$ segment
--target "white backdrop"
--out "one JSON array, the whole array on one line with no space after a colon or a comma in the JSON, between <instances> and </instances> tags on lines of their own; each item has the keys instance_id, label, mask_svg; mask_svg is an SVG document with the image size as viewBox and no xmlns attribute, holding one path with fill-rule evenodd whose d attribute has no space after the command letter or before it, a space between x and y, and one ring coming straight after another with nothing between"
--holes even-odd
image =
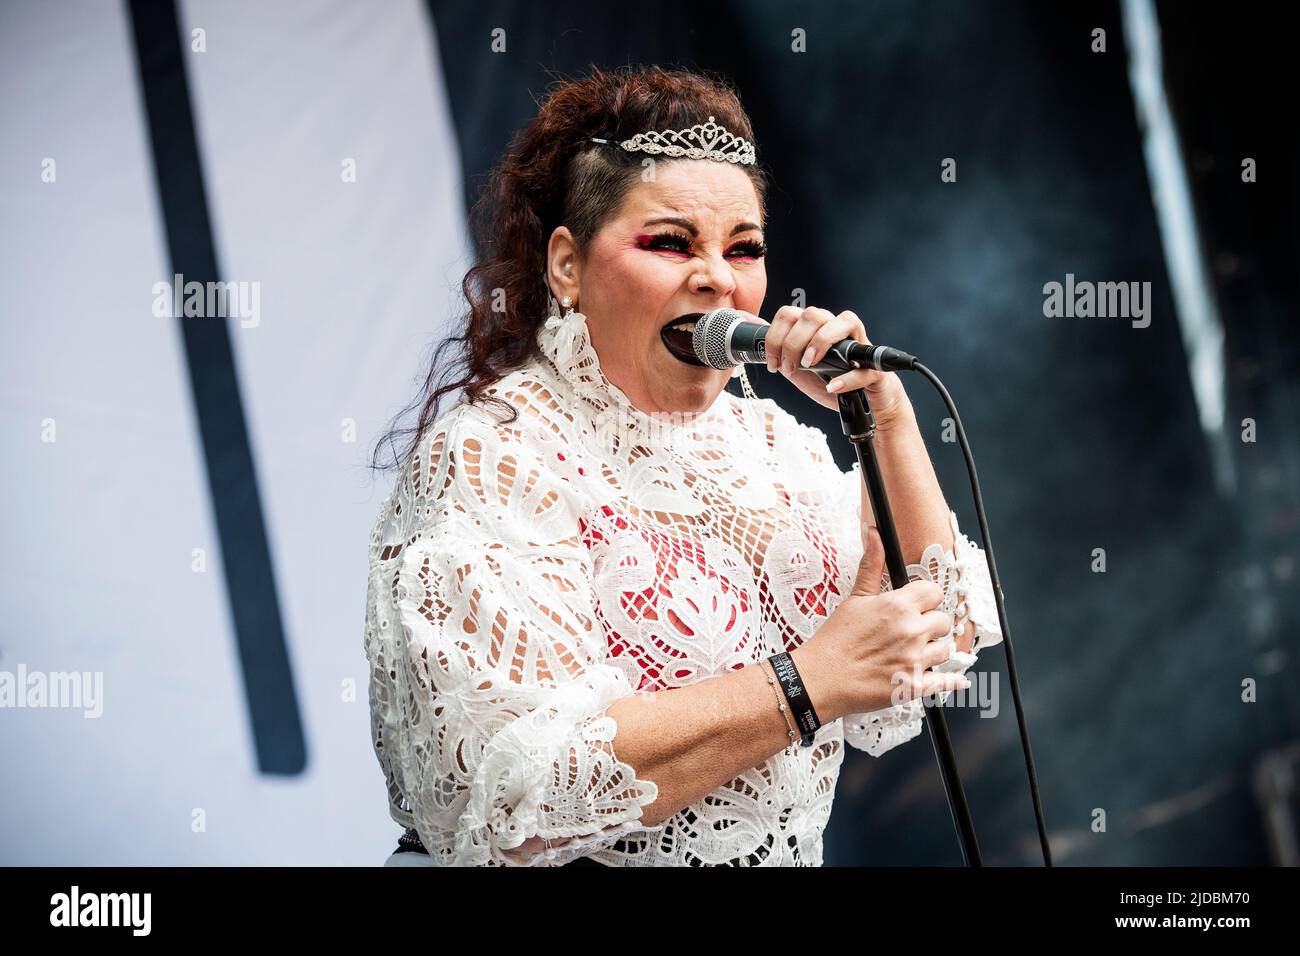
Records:
<instances>
[{"instance_id":1,"label":"white backdrop","mask_svg":"<svg viewBox=\"0 0 1300 956\"><path fill-rule=\"evenodd\" d=\"M392 478L373 481L365 466L374 436L411 396L428 347L446 333L468 261L459 161L431 24L419 0L366 5L337 0L287 5L229 0L181 3L181 30L204 29L207 51L185 56L222 279L260 284L258 324L229 323L308 755L302 775L264 777L257 769L202 452L177 321L152 315L153 285L172 278L126 6L100 2L50 4L34 1L1 6L0 265L4 289L0 338L4 525L0 554L0 671L103 673L102 717L86 718L82 709L0 707L0 864L382 864L401 830L386 817L384 783L370 747L363 637L367 532ZM344 182L340 169L354 159L357 182ZM193 571L195 548L206 552L206 571ZM345 441L344 420L356 420L356 441ZM54 182L41 181L53 159Z\"/></svg>"}]
</instances>

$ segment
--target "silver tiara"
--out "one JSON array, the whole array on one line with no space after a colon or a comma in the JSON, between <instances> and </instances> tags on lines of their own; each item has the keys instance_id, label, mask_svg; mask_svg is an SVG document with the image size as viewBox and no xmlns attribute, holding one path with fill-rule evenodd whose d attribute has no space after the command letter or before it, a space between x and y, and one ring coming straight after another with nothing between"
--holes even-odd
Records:
<instances>
[{"instance_id":1,"label":"silver tiara","mask_svg":"<svg viewBox=\"0 0 1300 956\"><path fill-rule=\"evenodd\" d=\"M618 143L624 150L696 159L706 159L752 166L755 162L755 149L752 142L729 132L710 116L707 123L695 125L684 130L672 130L638 133L632 138ZM592 137L593 142L608 144L608 139Z\"/></svg>"}]
</instances>

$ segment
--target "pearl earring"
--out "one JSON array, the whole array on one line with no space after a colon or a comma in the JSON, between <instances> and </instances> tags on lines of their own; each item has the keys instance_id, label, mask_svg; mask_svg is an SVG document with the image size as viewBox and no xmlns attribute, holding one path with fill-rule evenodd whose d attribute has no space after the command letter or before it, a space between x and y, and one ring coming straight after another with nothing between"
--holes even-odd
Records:
<instances>
[{"instance_id":1,"label":"pearl earring","mask_svg":"<svg viewBox=\"0 0 1300 956\"><path fill-rule=\"evenodd\" d=\"M748 400L758 400L758 396L753 389L747 375L745 363L737 365L738 371L733 377L740 377L742 390Z\"/></svg>"},{"instance_id":2,"label":"pearl earring","mask_svg":"<svg viewBox=\"0 0 1300 956\"><path fill-rule=\"evenodd\" d=\"M564 315L567 316L573 312L572 298L568 295L565 295L562 300L562 305L565 307L565 311Z\"/></svg>"}]
</instances>

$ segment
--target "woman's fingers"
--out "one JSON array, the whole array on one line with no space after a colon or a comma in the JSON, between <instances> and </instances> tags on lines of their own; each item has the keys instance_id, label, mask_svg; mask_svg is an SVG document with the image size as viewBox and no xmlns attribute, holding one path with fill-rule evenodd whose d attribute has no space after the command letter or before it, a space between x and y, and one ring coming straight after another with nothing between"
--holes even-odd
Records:
<instances>
[{"instance_id":1,"label":"woman's fingers","mask_svg":"<svg viewBox=\"0 0 1300 956\"><path fill-rule=\"evenodd\" d=\"M845 339L851 339L866 345L870 343L863 325L854 312L848 311L839 314L816 330L801 355L800 365L810 367L821 361L833 345Z\"/></svg>"},{"instance_id":2,"label":"woman's fingers","mask_svg":"<svg viewBox=\"0 0 1300 956\"><path fill-rule=\"evenodd\" d=\"M948 661L952 655L952 648L948 641L929 641L922 654L921 661L926 669Z\"/></svg>"},{"instance_id":3,"label":"woman's fingers","mask_svg":"<svg viewBox=\"0 0 1300 956\"><path fill-rule=\"evenodd\" d=\"M821 360L832 345L848 337L868 345L869 341L860 319L851 311L842 312L837 316L828 310L816 307L800 308L793 306L784 306L779 309L771 322L765 338L765 350L769 372L779 370L788 377L800 369L814 365Z\"/></svg>"},{"instance_id":4,"label":"woman's fingers","mask_svg":"<svg viewBox=\"0 0 1300 956\"><path fill-rule=\"evenodd\" d=\"M784 339L801 316L802 310L792 306L782 306L777 312L770 323L764 339L768 371L774 371L778 368L782 352Z\"/></svg>"},{"instance_id":5,"label":"woman's fingers","mask_svg":"<svg viewBox=\"0 0 1300 956\"><path fill-rule=\"evenodd\" d=\"M794 323L782 342L780 364L783 374L788 377L798 371L811 341L820 329L830 322L836 321L834 315L827 310L813 307L804 309L798 321Z\"/></svg>"},{"instance_id":6,"label":"woman's fingers","mask_svg":"<svg viewBox=\"0 0 1300 956\"><path fill-rule=\"evenodd\" d=\"M875 595L880 593L882 577L885 561L883 542L878 528L866 521L862 522L864 548L852 592L856 596Z\"/></svg>"},{"instance_id":7,"label":"woman's fingers","mask_svg":"<svg viewBox=\"0 0 1300 956\"><path fill-rule=\"evenodd\" d=\"M927 671L922 680L920 696L926 697L935 696L943 692L969 688L971 683L970 679L961 674Z\"/></svg>"},{"instance_id":8,"label":"woman's fingers","mask_svg":"<svg viewBox=\"0 0 1300 956\"><path fill-rule=\"evenodd\" d=\"M921 618L925 636L927 640L935 640L946 636L952 630L952 615L939 609L933 609L922 613Z\"/></svg>"},{"instance_id":9,"label":"woman's fingers","mask_svg":"<svg viewBox=\"0 0 1300 956\"><path fill-rule=\"evenodd\" d=\"M827 392L836 393L863 388L869 388L877 385L882 381L883 377L894 373L881 371L873 369L860 369L843 373L827 382Z\"/></svg>"},{"instance_id":10,"label":"woman's fingers","mask_svg":"<svg viewBox=\"0 0 1300 956\"><path fill-rule=\"evenodd\" d=\"M963 674L922 669L909 675L901 673L896 675L893 682L896 686L891 698L892 703L901 704L907 700L936 695L942 692L971 687L971 680Z\"/></svg>"},{"instance_id":11,"label":"woman's fingers","mask_svg":"<svg viewBox=\"0 0 1300 956\"><path fill-rule=\"evenodd\" d=\"M897 592L901 595L905 595L909 604L920 612L936 609L943 600L944 591L937 583L920 578L910 581Z\"/></svg>"}]
</instances>

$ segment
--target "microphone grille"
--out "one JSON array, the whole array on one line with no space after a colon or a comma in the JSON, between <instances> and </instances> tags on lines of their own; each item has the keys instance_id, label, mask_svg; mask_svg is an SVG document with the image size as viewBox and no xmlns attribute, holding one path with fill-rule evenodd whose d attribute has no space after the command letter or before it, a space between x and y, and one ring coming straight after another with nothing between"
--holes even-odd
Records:
<instances>
[{"instance_id":1,"label":"microphone grille","mask_svg":"<svg viewBox=\"0 0 1300 956\"><path fill-rule=\"evenodd\" d=\"M740 364L732 355L730 348L730 333L735 324L744 320L744 314L732 308L718 308L707 313L697 322L693 337L693 346L696 356L708 366L717 369L728 369Z\"/></svg>"}]
</instances>

